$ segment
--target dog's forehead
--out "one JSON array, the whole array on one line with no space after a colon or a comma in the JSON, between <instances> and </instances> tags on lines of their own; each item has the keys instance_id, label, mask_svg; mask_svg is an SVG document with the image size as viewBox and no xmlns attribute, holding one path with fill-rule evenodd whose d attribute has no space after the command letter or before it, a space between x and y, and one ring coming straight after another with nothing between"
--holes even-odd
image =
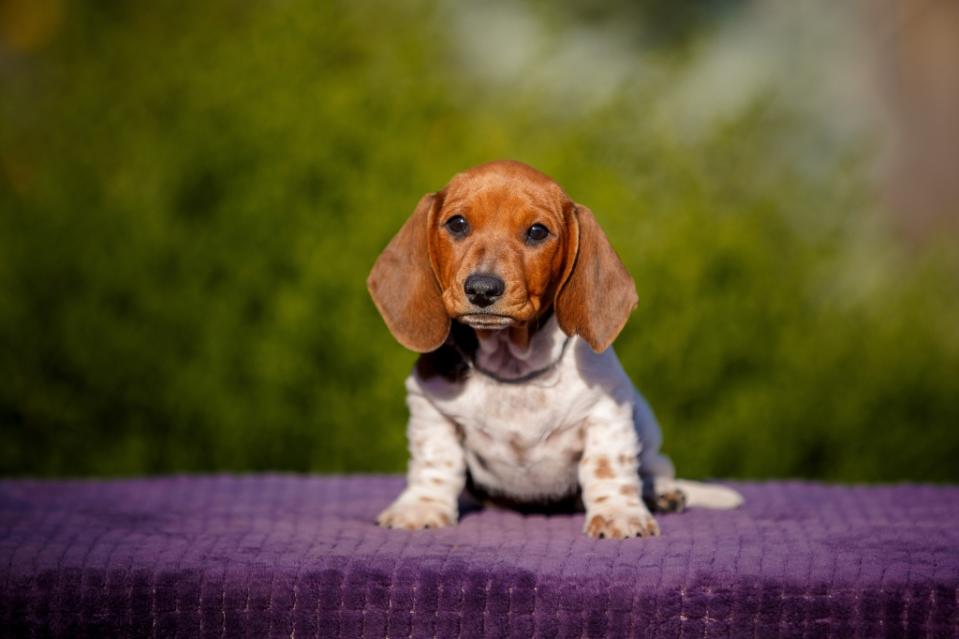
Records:
<instances>
[{"instance_id":1,"label":"dog's forehead","mask_svg":"<svg viewBox=\"0 0 959 639\"><path fill-rule=\"evenodd\" d=\"M497 161L472 168L456 175L444 189L444 208L466 207L471 205L480 206L492 213L500 210L502 204L516 204L558 212L568 198L560 186L551 178L527 165L512 161Z\"/></svg>"}]
</instances>

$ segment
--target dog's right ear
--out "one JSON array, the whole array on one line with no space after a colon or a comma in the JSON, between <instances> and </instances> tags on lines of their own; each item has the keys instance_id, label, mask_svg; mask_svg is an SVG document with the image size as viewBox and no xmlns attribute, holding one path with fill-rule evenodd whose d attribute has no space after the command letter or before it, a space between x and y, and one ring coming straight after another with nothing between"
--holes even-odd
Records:
<instances>
[{"instance_id":1,"label":"dog's right ear","mask_svg":"<svg viewBox=\"0 0 959 639\"><path fill-rule=\"evenodd\" d=\"M637 306L637 295L634 282L589 208L570 202L565 211L570 236L565 278L556 296L554 305L559 326L568 335L580 335L596 353L607 349L622 330L631 312Z\"/></svg>"},{"instance_id":2,"label":"dog's right ear","mask_svg":"<svg viewBox=\"0 0 959 639\"><path fill-rule=\"evenodd\" d=\"M451 323L441 297L441 291L431 264L428 236L434 224L438 197L433 193L423 196L411 216L377 259L367 279L368 290L376 306L394 337L406 348L421 353L434 351L447 340Z\"/></svg>"}]
</instances>

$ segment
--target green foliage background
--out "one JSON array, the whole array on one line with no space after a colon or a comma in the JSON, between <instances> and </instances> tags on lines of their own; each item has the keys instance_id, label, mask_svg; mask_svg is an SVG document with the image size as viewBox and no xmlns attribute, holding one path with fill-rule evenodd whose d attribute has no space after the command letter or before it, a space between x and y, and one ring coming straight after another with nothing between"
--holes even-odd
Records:
<instances>
[{"instance_id":1,"label":"green foliage background","mask_svg":"<svg viewBox=\"0 0 959 639\"><path fill-rule=\"evenodd\" d=\"M455 171L495 158L521 159L549 173L596 213L636 280L642 302L616 345L618 356L661 417L668 451L683 476L765 477L798 476L836 480L959 480L959 289L955 246L948 243L906 251L888 230L866 175L869 140L855 141L809 165L808 148L824 135L822 123L770 92L689 140L663 119L657 101L669 77L622 88L598 106L557 108L556 97L530 86L495 86L464 70L443 17L449 6L427 2L206 2L72 2L56 38L43 50L7 58L0 95L0 473L7 475L108 475L210 470L401 471L406 463L402 380L415 358L392 340L364 291L369 266L424 192L441 187ZM682 68L708 16L698 15L651 52L667 68ZM537 3L548 21L582 19Z\"/></svg>"}]
</instances>

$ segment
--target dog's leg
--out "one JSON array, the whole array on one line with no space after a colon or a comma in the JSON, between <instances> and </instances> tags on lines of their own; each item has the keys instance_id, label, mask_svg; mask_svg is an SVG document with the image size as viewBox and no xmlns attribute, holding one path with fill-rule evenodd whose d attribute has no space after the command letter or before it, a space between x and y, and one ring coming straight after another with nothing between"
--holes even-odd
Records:
<instances>
[{"instance_id":1,"label":"dog's leg","mask_svg":"<svg viewBox=\"0 0 959 639\"><path fill-rule=\"evenodd\" d=\"M662 433L654 414L648 403L637 390L635 394L633 415L638 439L642 444L639 462L639 468L643 491L643 499L653 512L680 512L686 507L686 495L669 481L675 476L675 469L670 459L659 451L662 441Z\"/></svg>"},{"instance_id":2,"label":"dog's leg","mask_svg":"<svg viewBox=\"0 0 959 639\"><path fill-rule=\"evenodd\" d=\"M687 508L734 509L743 504L743 498L737 491L721 485L660 476L642 475L643 496L654 512L681 512Z\"/></svg>"},{"instance_id":3,"label":"dog's leg","mask_svg":"<svg viewBox=\"0 0 959 639\"><path fill-rule=\"evenodd\" d=\"M620 539L637 536L654 536L659 534L659 527L642 500L637 458L638 442L631 415L618 415L614 414L589 419L587 424L584 454L579 466L579 479L586 512L584 532L591 537Z\"/></svg>"},{"instance_id":4,"label":"dog's leg","mask_svg":"<svg viewBox=\"0 0 959 639\"><path fill-rule=\"evenodd\" d=\"M643 488L643 498L655 512L679 512L689 507L697 507L727 509L737 507L743 503L743 497L734 490L718 485L679 479L675 479L675 469L670 459L658 451L662 441L661 431L649 404L637 390L635 397L634 419L639 441L643 443L640 458L640 470Z\"/></svg>"},{"instance_id":5,"label":"dog's leg","mask_svg":"<svg viewBox=\"0 0 959 639\"><path fill-rule=\"evenodd\" d=\"M643 499L652 512L659 513L669 513L682 512L687 507L687 498L685 493L679 489L671 478L657 477L645 474L641 474L642 489Z\"/></svg>"},{"instance_id":6,"label":"dog's leg","mask_svg":"<svg viewBox=\"0 0 959 639\"><path fill-rule=\"evenodd\" d=\"M675 473L671 460L657 451L644 451L640 456L640 473L643 490L643 499L653 512L662 513L682 512L687 507L687 497L684 491L678 486L673 478Z\"/></svg>"},{"instance_id":7,"label":"dog's leg","mask_svg":"<svg viewBox=\"0 0 959 639\"><path fill-rule=\"evenodd\" d=\"M463 450L454 424L440 413L415 389L410 388L407 400L410 412L408 431L410 458L407 476L407 487L395 501L377 517L377 523L382 527L407 529L438 528L456 524L458 516L457 499L465 484L465 462Z\"/></svg>"}]
</instances>

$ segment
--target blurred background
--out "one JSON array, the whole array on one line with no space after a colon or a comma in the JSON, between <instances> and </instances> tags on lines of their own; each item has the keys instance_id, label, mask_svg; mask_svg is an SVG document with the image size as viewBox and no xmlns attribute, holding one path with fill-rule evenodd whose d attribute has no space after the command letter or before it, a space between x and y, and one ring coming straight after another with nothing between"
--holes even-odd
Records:
<instances>
[{"instance_id":1,"label":"blurred background","mask_svg":"<svg viewBox=\"0 0 959 639\"><path fill-rule=\"evenodd\" d=\"M403 380L416 357L393 341L364 290L369 266L421 197L470 165L498 158L522 159L556 178L574 198L592 208L636 280L641 302L614 348L664 424L666 447L684 477L800 477L848 481L959 481L959 4L950 0L764 1L574 0L511 2L301 0L180 2L0 0L0 475L120 475L190 471L403 471L406 461Z\"/></svg>"}]
</instances>

